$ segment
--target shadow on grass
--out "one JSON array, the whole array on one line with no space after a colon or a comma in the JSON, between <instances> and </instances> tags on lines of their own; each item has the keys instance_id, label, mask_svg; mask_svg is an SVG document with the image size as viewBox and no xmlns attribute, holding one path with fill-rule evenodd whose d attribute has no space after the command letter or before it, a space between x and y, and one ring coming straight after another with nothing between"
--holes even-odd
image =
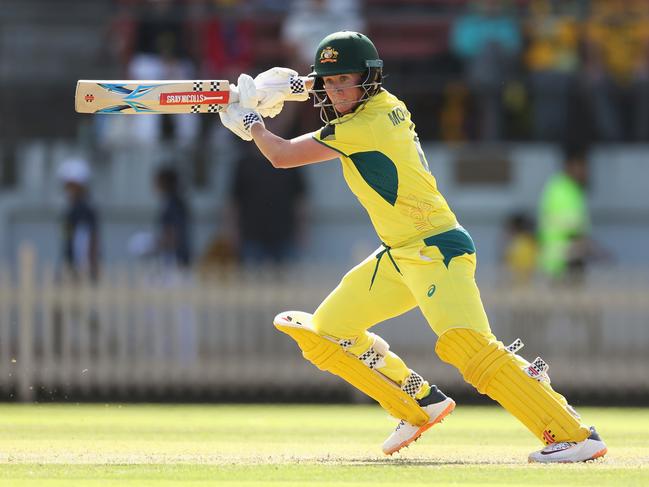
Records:
<instances>
[{"instance_id":1,"label":"shadow on grass","mask_svg":"<svg viewBox=\"0 0 649 487\"><path fill-rule=\"evenodd\" d=\"M512 459L505 459L500 461L490 460L464 460L458 459L456 460L428 458L424 459L420 458L347 458L343 459L329 458L318 459L316 463L338 465L361 466L366 466L370 465L374 466L393 467L421 467L462 465L460 466L483 465L514 466L528 465L522 461L518 462Z\"/></svg>"}]
</instances>

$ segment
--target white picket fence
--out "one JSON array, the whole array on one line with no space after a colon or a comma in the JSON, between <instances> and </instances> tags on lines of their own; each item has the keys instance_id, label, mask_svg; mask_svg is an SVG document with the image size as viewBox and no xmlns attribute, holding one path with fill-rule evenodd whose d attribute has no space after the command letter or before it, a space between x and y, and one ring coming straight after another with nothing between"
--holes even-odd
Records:
<instances>
[{"instance_id":1,"label":"white picket fence","mask_svg":"<svg viewBox=\"0 0 649 487\"><path fill-rule=\"evenodd\" d=\"M22 248L14 278L8 269L0 270L0 388L5 400L31 401L52 394L60 398L67 391L104 397L131 395L135 398L193 395L233 391L261 390L276 394L312 387L331 392L345 390L347 386L335 377L320 372L302 359L293 341L275 330L271 322L275 314L286 309L313 310L339 280L340 274L322 266L297 266L285 269L224 270L209 278L159 274L150 269L106 268L100 282L94 284L57 280L52 271L38 266L32 249ZM550 363L552 380L562 387L605 394L649 394L649 281L647 274L607 271L582 288L552 288L541 285L512 288L487 278L479 282L494 331L504 342L520 337L527 343L523 353L529 360L540 354ZM459 374L433 356L434 337L417 310L376 328L411 367L450 390L465 387Z\"/></svg>"}]
</instances>

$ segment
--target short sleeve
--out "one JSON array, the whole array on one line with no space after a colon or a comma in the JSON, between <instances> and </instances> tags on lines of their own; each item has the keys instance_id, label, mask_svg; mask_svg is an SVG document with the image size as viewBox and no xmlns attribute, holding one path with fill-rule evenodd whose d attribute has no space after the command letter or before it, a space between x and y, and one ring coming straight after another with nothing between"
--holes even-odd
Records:
<instances>
[{"instance_id":1,"label":"short sleeve","mask_svg":"<svg viewBox=\"0 0 649 487\"><path fill-rule=\"evenodd\" d=\"M372 129L361 122L361 119L352 119L341 124L336 123L326 125L313 134L314 140L327 146L341 154L347 157L354 153L375 150L375 146Z\"/></svg>"}]
</instances>

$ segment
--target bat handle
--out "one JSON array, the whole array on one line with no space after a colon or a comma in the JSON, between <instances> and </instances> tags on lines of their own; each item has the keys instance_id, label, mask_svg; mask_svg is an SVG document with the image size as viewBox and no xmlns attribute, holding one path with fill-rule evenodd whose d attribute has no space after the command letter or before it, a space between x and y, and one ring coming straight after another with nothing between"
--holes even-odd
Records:
<instances>
[{"instance_id":1,"label":"bat handle","mask_svg":"<svg viewBox=\"0 0 649 487\"><path fill-rule=\"evenodd\" d=\"M226 103L230 104L237 103L239 102L239 95L238 91L231 90L229 91L228 102Z\"/></svg>"}]
</instances>

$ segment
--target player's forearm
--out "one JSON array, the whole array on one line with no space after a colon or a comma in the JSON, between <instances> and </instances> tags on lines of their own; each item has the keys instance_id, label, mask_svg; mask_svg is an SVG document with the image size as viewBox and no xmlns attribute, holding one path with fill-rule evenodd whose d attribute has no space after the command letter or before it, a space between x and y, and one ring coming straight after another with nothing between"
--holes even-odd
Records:
<instances>
[{"instance_id":1,"label":"player's forearm","mask_svg":"<svg viewBox=\"0 0 649 487\"><path fill-rule=\"evenodd\" d=\"M303 165L303 162L294 158L291 152L291 141L275 135L260 124L254 124L251 128L251 134L255 143L259 149L275 168L289 168Z\"/></svg>"}]
</instances>

